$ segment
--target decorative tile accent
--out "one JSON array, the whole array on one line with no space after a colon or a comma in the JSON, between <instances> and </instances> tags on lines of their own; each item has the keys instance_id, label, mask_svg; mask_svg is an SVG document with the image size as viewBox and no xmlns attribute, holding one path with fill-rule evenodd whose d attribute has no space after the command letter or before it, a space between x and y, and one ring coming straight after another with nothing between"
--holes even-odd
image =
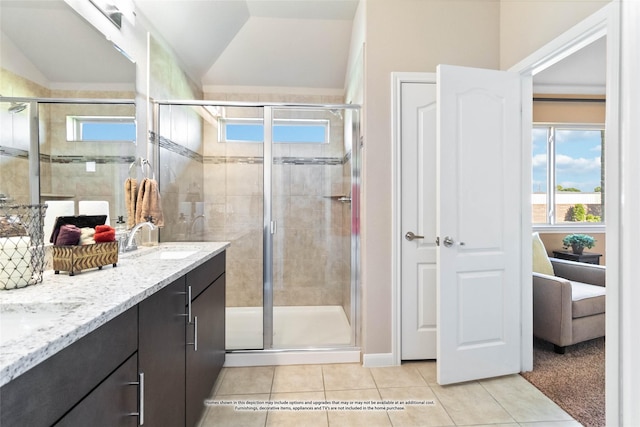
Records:
<instances>
[{"instance_id":1,"label":"decorative tile accent","mask_svg":"<svg viewBox=\"0 0 640 427\"><path fill-rule=\"evenodd\" d=\"M203 163L203 157L202 155L187 148L161 135L157 139L157 135L153 131L149 131L149 140L152 144L156 144L156 142L159 138L159 143L158 143L160 147L184 157Z\"/></svg>"},{"instance_id":2,"label":"decorative tile accent","mask_svg":"<svg viewBox=\"0 0 640 427\"><path fill-rule=\"evenodd\" d=\"M108 164L112 163L119 164L127 164L131 163L135 160L135 156L111 156L89 155L60 155L40 154L40 161L46 163L69 164L75 163L80 164L88 162L94 162L98 164ZM29 151L5 146L0 146L0 155L17 158L28 159L29 157Z\"/></svg>"}]
</instances>

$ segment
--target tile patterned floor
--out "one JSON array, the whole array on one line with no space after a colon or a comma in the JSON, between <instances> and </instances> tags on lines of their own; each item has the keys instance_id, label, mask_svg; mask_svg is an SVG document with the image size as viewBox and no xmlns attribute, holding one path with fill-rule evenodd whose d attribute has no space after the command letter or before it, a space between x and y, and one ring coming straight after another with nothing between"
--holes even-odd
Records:
<instances>
[{"instance_id":1,"label":"tile patterned floor","mask_svg":"<svg viewBox=\"0 0 640 427\"><path fill-rule=\"evenodd\" d=\"M577 427L581 425L519 375L515 375L442 387L436 383L436 362L410 362L398 367L376 368L365 368L358 364L302 365L235 368L223 368L208 402L199 427L240 426L245 427L262 426L341 426L464 426L543 427ZM349 405L348 410L340 410L343 404ZM303 411L305 405L316 409ZM329 410L324 410L320 405L328 405ZM428 403L410 404L409 401Z\"/></svg>"}]
</instances>

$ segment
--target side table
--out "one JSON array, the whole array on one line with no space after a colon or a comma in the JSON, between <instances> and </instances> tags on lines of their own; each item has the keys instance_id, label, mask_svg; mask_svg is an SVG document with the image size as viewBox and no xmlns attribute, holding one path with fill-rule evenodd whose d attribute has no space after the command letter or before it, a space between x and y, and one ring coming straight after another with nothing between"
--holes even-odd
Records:
<instances>
[{"instance_id":1,"label":"side table","mask_svg":"<svg viewBox=\"0 0 640 427\"><path fill-rule=\"evenodd\" d=\"M553 256L556 258L574 261L586 263L599 265L599 260L602 254L584 252L581 254L576 254L572 252L566 251L553 251Z\"/></svg>"}]
</instances>

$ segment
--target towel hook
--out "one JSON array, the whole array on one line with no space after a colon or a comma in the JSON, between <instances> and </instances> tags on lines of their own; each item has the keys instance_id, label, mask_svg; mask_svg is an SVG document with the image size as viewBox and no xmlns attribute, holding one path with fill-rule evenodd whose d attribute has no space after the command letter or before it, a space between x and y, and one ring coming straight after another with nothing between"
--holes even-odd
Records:
<instances>
[{"instance_id":1,"label":"towel hook","mask_svg":"<svg viewBox=\"0 0 640 427\"><path fill-rule=\"evenodd\" d=\"M151 163L146 159L141 157L132 162L129 168L129 176L131 179L131 172L133 168L139 166L142 172L142 178L149 178L145 169L145 166L148 166L148 169L150 177L155 180L155 171L154 173Z\"/></svg>"}]
</instances>

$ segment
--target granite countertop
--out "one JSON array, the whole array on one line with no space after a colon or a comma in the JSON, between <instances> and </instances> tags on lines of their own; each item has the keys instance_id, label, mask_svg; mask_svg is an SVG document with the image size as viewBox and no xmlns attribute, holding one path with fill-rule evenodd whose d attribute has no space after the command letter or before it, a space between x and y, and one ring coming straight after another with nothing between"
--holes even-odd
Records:
<instances>
[{"instance_id":1,"label":"granite countertop","mask_svg":"<svg viewBox=\"0 0 640 427\"><path fill-rule=\"evenodd\" d=\"M0 387L112 319L224 250L230 245L226 242L181 242L177 243L164 243L154 247L141 247L136 251L119 255L117 267L105 266L101 269L88 269L70 277L65 271L57 275L52 271L45 271L42 283L18 289L0 291Z\"/></svg>"}]
</instances>

